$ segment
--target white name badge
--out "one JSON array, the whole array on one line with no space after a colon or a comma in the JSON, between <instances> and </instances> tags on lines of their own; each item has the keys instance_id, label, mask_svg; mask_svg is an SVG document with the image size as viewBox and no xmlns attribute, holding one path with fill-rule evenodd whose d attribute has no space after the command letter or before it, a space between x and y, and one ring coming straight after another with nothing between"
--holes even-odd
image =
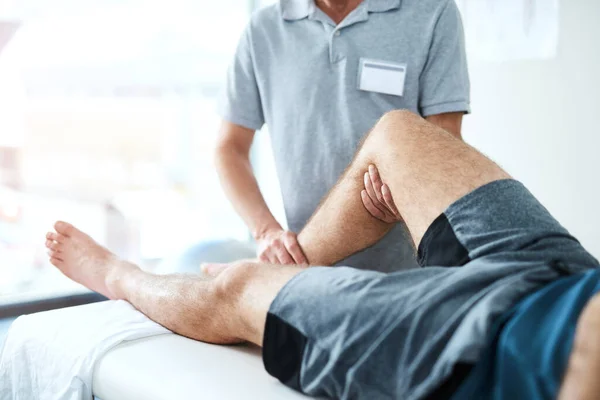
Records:
<instances>
[{"instance_id":1,"label":"white name badge","mask_svg":"<svg viewBox=\"0 0 600 400\"><path fill-rule=\"evenodd\" d=\"M359 90L368 91L399 96L403 96L407 69L407 64L394 63L369 59L361 58L359 61Z\"/></svg>"}]
</instances>

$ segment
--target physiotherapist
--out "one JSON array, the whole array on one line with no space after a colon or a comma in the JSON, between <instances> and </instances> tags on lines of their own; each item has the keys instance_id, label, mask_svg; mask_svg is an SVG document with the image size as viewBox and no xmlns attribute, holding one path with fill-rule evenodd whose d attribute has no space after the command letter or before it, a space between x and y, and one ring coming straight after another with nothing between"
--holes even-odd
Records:
<instances>
[{"instance_id":1,"label":"physiotherapist","mask_svg":"<svg viewBox=\"0 0 600 400\"><path fill-rule=\"evenodd\" d=\"M234 60L228 72L226 88L220 106L222 122L216 153L216 166L225 192L257 241L260 261L286 264L306 262L296 237L322 199L336 182L350 162L362 138L384 113L399 108L415 112L460 138L462 116L470 111L469 82L461 17L454 0L282 0L254 13L239 42ZM269 131L289 229L285 231L269 210L257 184L249 159L250 148L256 131L266 124ZM341 262L344 265L387 272L416 267L415 251L403 226L399 225L376 245Z\"/></svg>"}]
</instances>

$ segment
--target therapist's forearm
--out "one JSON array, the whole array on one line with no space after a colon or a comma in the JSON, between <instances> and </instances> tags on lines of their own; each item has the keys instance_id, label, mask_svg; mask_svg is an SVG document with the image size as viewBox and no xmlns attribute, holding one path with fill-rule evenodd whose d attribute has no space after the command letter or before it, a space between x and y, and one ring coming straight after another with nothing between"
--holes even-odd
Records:
<instances>
[{"instance_id":1,"label":"therapist's forearm","mask_svg":"<svg viewBox=\"0 0 600 400\"><path fill-rule=\"evenodd\" d=\"M268 231L282 228L281 227L270 211L261 193L248 156L243 150L236 149L234 146L220 146L216 152L215 162L222 187L237 213L239 214L246 224L254 237L258 239Z\"/></svg>"},{"instance_id":2,"label":"therapist's forearm","mask_svg":"<svg viewBox=\"0 0 600 400\"><path fill-rule=\"evenodd\" d=\"M445 130L450 133L454 136L462 140L462 122L464 114L463 112L456 112L452 113L447 113L432 115L424 118L429 122Z\"/></svg>"}]
</instances>

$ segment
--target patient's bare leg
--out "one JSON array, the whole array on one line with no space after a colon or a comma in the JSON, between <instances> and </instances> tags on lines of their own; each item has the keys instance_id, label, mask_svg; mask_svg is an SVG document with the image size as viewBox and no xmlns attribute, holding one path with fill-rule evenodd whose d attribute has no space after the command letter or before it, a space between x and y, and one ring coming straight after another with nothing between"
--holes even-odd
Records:
<instances>
[{"instance_id":1,"label":"patient's bare leg","mask_svg":"<svg viewBox=\"0 0 600 400\"><path fill-rule=\"evenodd\" d=\"M509 178L508 174L479 152L442 129L409 112L403 111L394 111L385 115L370 132L351 164L336 186L329 194L298 237L301 246L311 265L330 265L377 242L391 229L391 225L372 217L363 206L360 194L364 186L363 176L371 163L379 169L382 180L389 186L396 205L410 232L416 247L433 220L455 201L476 188L492 181Z\"/></svg>"},{"instance_id":2,"label":"patient's bare leg","mask_svg":"<svg viewBox=\"0 0 600 400\"><path fill-rule=\"evenodd\" d=\"M120 260L106 249L97 244L93 239L70 224L58 221L55 225L55 232L48 232L46 244L52 264L59 268L65 275L79 283L112 299L125 299L150 318L178 334L210 343L227 344L249 341L261 346L266 315L271 303L283 285L304 268L299 267L266 265L252 262L240 262L225 268L217 268L210 271L218 275L213 280L197 275L172 275L162 276L146 273L133 264Z\"/></svg>"},{"instance_id":3,"label":"patient's bare leg","mask_svg":"<svg viewBox=\"0 0 600 400\"><path fill-rule=\"evenodd\" d=\"M407 112L393 112L386 115L370 133L352 164L301 233L299 239L310 261L317 264L330 264L375 242L389 230L390 226L370 216L364 209L361 201L362 177L369 164L375 164L391 190L395 201L416 243L418 243L429 224L450 204L474 188L494 180L509 177L500 168L476 151L446 132ZM273 266L249 262L238 263L228 268L220 269L213 281L191 276L157 276L143 272L134 265L118 260L106 250L101 248L86 235L69 224L56 223L56 233L49 233L47 244L53 264L69 277L112 298L125 299L152 319L177 333L199 340L215 343L231 343L245 340L261 345L267 312L275 296L288 281L304 269L290 266Z\"/></svg>"}]
</instances>

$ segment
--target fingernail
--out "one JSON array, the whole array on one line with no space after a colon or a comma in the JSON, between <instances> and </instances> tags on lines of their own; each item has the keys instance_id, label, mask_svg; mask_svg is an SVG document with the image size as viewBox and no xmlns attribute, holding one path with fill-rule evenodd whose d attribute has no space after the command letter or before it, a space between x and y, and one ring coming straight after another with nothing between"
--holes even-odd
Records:
<instances>
[{"instance_id":1,"label":"fingernail","mask_svg":"<svg viewBox=\"0 0 600 400\"><path fill-rule=\"evenodd\" d=\"M374 165L370 164L372 165L369 165L369 172L373 173L375 172L375 168Z\"/></svg>"}]
</instances>

